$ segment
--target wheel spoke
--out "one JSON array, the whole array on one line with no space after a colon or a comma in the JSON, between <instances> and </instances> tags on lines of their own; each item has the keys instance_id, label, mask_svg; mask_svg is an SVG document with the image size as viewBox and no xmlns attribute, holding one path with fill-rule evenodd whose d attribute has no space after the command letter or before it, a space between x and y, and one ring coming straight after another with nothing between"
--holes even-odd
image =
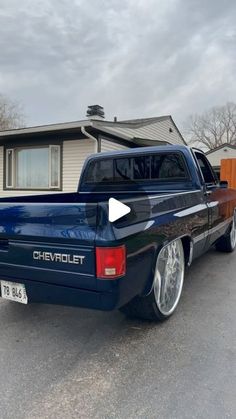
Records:
<instances>
[{"instance_id":1,"label":"wheel spoke","mask_svg":"<svg viewBox=\"0 0 236 419\"><path fill-rule=\"evenodd\" d=\"M177 304L180 297L181 292L183 283L184 271L184 256L182 244L180 240L176 240L163 248L159 255L157 265L157 269L160 275L161 280L159 286L159 292L157 292L157 304L160 311L165 315L169 315L175 308Z\"/></svg>"},{"instance_id":2,"label":"wheel spoke","mask_svg":"<svg viewBox=\"0 0 236 419\"><path fill-rule=\"evenodd\" d=\"M234 212L233 220L231 229L230 236L231 244L232 248L234 248L236 244L236 212Z\"/></svg>"}]
</instances>

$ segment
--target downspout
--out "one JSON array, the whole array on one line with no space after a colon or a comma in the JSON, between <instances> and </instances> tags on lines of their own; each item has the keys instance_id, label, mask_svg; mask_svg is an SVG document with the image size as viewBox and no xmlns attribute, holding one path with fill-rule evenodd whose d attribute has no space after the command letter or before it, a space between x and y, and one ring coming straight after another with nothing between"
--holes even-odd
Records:
<instances>
[{"instance_id":1,"label":"downspout","mask_svg":"<svg viewBox=\"0 0 236 419\"><path fill-rule=\"evenodd\" d=\"M94 152L97 153L99 152L98 146L98 142L97 138L93 136L89 133L86 130L84 126L82 126L81 129L82 134L86 135L84 136L86 137L93 140L94 142Z\"/></svg>"}]
</instances>

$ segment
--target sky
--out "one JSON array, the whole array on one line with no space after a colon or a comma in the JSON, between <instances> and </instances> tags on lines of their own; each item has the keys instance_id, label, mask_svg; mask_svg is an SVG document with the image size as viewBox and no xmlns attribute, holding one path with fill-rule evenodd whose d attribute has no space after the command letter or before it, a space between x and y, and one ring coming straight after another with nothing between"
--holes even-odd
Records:
<instances>
[{"instance_id":1,"label":"sky","mask_svg":"<svg viewBox=\"0 0 236 419\"><path fill-rule=\"evenodd\" d=\"M23 105L27 126L85 119L87 105L99 104L104 107L107 120L116 116L120 119L150 117L171 114L180 128L190 114L200 113L213 106L222 105L229 101L236 101L236 4L235 0L52 0L0 0L0 92Z\"/></svg>"}]
</instances>

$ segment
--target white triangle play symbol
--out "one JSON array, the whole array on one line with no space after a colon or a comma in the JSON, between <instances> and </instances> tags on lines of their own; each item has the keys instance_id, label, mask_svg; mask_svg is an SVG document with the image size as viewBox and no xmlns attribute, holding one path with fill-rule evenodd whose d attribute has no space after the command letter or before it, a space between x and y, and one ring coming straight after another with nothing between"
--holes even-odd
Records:
<instances>
[{"instance_id":1,"label":"white triangle play symbol","mask_svg":"<svg viewBox=\"0 0 236 419\"><path fill-rule=\"evenodd\" d=\"M130 213L131 209L130 207L124 204L118 200L114 198L110 198L108 204L109 202L109 221L112 222L113 222L121 218L127 214Z\"/></svg>"}]
</instances>

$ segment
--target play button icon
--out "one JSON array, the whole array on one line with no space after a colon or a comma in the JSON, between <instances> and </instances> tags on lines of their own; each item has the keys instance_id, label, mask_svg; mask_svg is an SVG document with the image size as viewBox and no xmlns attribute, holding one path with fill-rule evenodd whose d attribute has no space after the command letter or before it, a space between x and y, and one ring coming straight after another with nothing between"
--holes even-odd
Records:
<instances>
[{"instance_id":1,"label":"play button icon","mask_svg":"<svg viewBox=\"0 0 236 419\"><path fill-rule=\"evenodd\" d=\"M109 220L110 222L114 222L119 219L131 212L131 208L120 201L114 198L110 198L108 202L109 214Z\"/></svg>"},{"instance_id":2,"label":"play button icon","mask_svg":"<svg viewBox=\"0 0 236 419\"><path fill-rule=\"evenodd\" d=\"M139 182L130 181L129 184L125 184L123 189L120 184L108 185L103 182L88 187L89 197L84 207L81 207L81 212L79 222L83 225L88 226L92 238L94 229L97 235L102 234L104 228L106 231L104 234L107 234L107 229L108 224L116 233L116 237L125 233L125 228L130 229L134 232L139 229L144 230L150 225L150 219L152 216L156 203L154 199L150 199L151 193L156 196L156 190L147 192ZM83 231L80 227L78 234L83 235Z\"/></svg>"}]
</instances>

